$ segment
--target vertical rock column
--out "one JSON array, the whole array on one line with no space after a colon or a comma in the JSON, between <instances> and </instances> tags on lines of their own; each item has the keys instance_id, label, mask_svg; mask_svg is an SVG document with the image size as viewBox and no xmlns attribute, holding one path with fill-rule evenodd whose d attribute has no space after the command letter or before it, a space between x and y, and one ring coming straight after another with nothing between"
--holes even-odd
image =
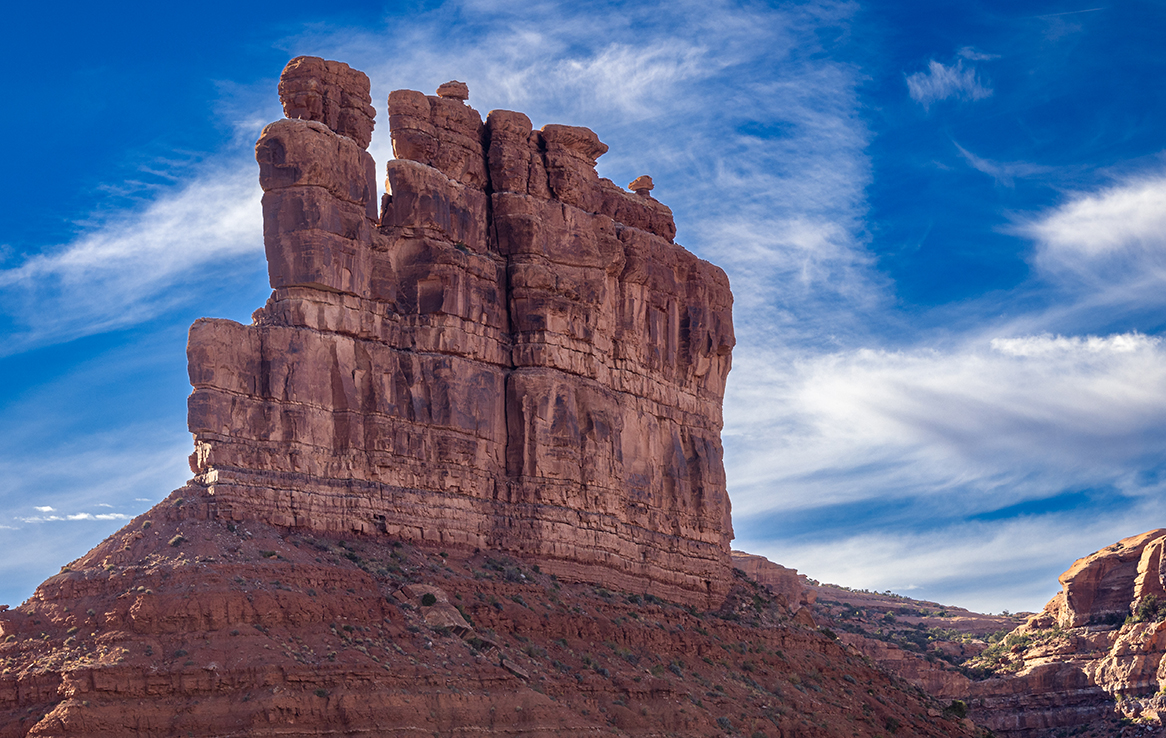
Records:
<instances>
[{"instance_id":1,"label":"vertical rock column","mask_svg":"<svg viewBox=\"0 0 1166 738\"><path fill-rule=\"evenodd\" d=\"M720 449L721 403L732 344L731 295L724 273L675 244L671 210L653 199L642 181L634 194L598 177L594 163L607 147L588 129L554 124L536 132L523 114L495 110L484 125L462 83L447 83L434 96L406 90L392 92L387 105L395 159L386 164L385 193L378 212L373 162L366 150L374 123L367 77L339 63L303 56L287 65L279 86L287 118L266 127L257 146L272 296L249 327L222 320L198 320L190 334L192 469L214 499L218 516L325 530L382 533L421 542L489 548L537 557L548 572L705 605L716 605L731 584L729 508Z\"/></svg>"},{"instance_id":2,"label":"vertical rock column","mask_svg":"<svg viewBox=\"0 0 1166 738\"><path fill-rule=\"evenodd\" d=\"M506 257L514 368L507 381L508 469L514 501L531 510L512 524L530 523L541 554L558 560L566 570L599 565L625 576L624 587L647 581L708 593L715 600L726 590L731 527L720 443L720 407L732 344L731 297L724 273L674 244L671 211L646 195L631 195L595 173L596 159L608 149L590 129L552 124L536 132L524 114L493 110L487 120L493 223L498 252Z\"/></svg>"}]
</instances>

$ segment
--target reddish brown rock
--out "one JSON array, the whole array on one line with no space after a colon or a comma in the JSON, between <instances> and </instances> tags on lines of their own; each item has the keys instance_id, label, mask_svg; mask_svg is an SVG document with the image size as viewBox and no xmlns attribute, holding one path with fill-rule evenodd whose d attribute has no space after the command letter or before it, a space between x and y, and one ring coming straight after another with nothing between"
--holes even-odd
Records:
<instances>
[{"instance_id":1,"label":"reddish brown rock","mask_svg":"<svg viewBox=\"0 0 1166 738\"><path fill-rule=\"evenodd\" d=\"M776 595L794 612L804 608L812 609L817 594L806 576L798 573L796 569L788 568L772 562L762 556L734 550L731 554L734 567L740 570Z\"/></svg>"},{"instance_id":2,"label":"reddish brown rock","mask_svg":"<svg viewBox=\"0 0 1166 738\"><path fill-rule=\"evenodd\" d=\"M465 83L455 80L443 84L438 87L436 94L440 97L464 101L468 100L469 94L468 87Z\"/></svg>"},{"instance_id":3,"label":"reddish brown rock","mask_svg":"<svg viewBox=\"0 0 1166 738\"><path fill-rule=\"evenodd\" d=\"M1163 592L1160 570L1163 539L1166 539L1166 529L1158 529L1125 539L1091 555L1078 560L1059 579L1063 589L1045 608L1045 614L1052 616L1061 628L1073 628L1117 617L1124 619L1131 611L1131 604L1150 594L1158 596Z\"/></svg>"},{"instance_id":4,"label":"reddish brown rock","mask_svg":"<svg viewBox=\"0 0 1166 738\"><path fill-rule=\"evenodd\" d=\"M396 159L388 163L384 208L377 218L369 154L319 121L284 120L266 127L256 149L264 195L265 239L274 294L249 327L226 321L198 321L190 332L190 428L197 446L191 464L220 516L323 531L380 533L434 545L501 550L540 556L549 572L714 607L729 588L731 526L720 445L721 402L732 349L731 295L725 273L672 243L671 213L658 203L628 194L595 175L594 163L607 148L589 129L553 125L534 133L525 115L495 110L485 127L476 112L443 85L444 98L397 90L388 99ZM315 89L304 75L320 65L296 59L283 86Z\"/></svg>"},{"instance_id":5,"label":"reddish brown rock","mask_svg":"<svg viewBox=\"0 0 1166 738\"><path fill-rule=\"evenodd\" d=\"M300 119L321 122L334 132L352 139L362 148L369 146L374 125L375 112L371 104L370 87L367 76L341 62L325 60L317 57L301 56L288 63L280 78L279 93L285 115L290 119Z\"/></svg>"},{"instance_id":6,"label":"reddish brown rock","mask_svg":"<svg viewBox=\"0 0 1166 738\"><path fill-rule=\"evenodd\" d=\"M1166 529L1159 529L1127 538L1075 562L1059 579L1063 589L1042 610L1005 638L999 646L969 663L992 673L994 678L971 684L967 694L978 720L1002 735L1037 736L1054 729L1105 731L1110 722L1120 717L1136 719L1148 727L1161 728L1159 695L1166 686L1166 605L1161 574L1161 559L1166 538Z\"/></svg>"},{"instance_id":7,"label":"reddish brown rock","mask_svg":"<svg viewBox=\"0 0 1166 738\"><path fill-rule=\"evenodd\" d=\"M653 182L650 176L646 175L642 175L628 185L628 189L640 196L644 197L648 197L654 186Z\"/></svg>"}]
</instances>

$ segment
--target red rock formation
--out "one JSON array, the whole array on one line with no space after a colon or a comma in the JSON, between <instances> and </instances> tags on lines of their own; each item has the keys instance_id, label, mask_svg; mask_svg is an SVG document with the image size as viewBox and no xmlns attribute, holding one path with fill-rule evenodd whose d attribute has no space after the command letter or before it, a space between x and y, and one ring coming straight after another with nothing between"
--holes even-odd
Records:
<instances>
[{"instance_id":1,"label":"red rock formation","mask_svg":"<svg viewBox=\"0 0 1166 738\"><path fill-rule=\"evenodd\" d=\"M997 677L971 684L968 695L978 721L1004 735L1035 736L1053 728L1086 728L1122 715L1162 727L1158 714L1164 704L1157 696L1166 686L1166 609L1161 564L1166 538L1166 529L1158 529L1125 539L1076 561L1059 579L1063 589L1042 610L1008 636L995 651L986 652L979 665L996 671Z\"/></svg>"},{"instance_id":2,"label":"red rock formation","mask_svg":"<svg viewBox=\"0 0 1166 738\"><path fill-rule=\"evenodd\" d=\"M439 97L401 89L388 98L394 159L387 164L386 195L378 218L373 160L364 149L372 123L367 79L342 64L304 57L290 62L279 87L288 118L266 127L257 146L272 296L249 327L223 320L199 320L191 330L188 352L192 385L189 420L196 447L191 466L225 520L255 520L321 531L379 532L430 544L537 554L558 575L657 593L675 600L715 607L729 587L731 527L719 436L722 397L732 349L731 295L724 273L670 241L676 232L669 209L649 197L634 195L595 175L595 159L608 148L588 129L550 124L537 132L520 112L493 111L484 125L460 82L443 86Z\"/></svg>"},{"instance_id":3,"label":"red rock formation","mask_svg":"<svg viewBox=\"0 0 1166 738\"><path fill-rule=\"evenodd\" d=\"M762 556L739 551L731 551L734 566L775 594L795 613L804 608L812 608L817 596L807 577L799 574L796 569L791 569L772 562Z\"/></svg>"},{"instance_id":4,"label":"red rock formation","mask_svg":"<svg viewBox=\"0 0 1166 738\"><path fill-rule=\"evenodd\" d=\"M593 160L607 148L588 130L554 125L535 132L522 114L495 111L483 125L460 82L443 85L439 97L397 91L389 101L396 159L387 165L388 192L378 213L372 160L364 149L373 125L366 78L342 64L303 57L290 63L280 86L289 119L269 125L257 146L273 296L249 326L221 320L199 320L189 334L194 481L50 579L17 610L0 609L0 736L393 736L731 735L813 737L971 735L970 726L942 716L922 693L851 656L831 636L800 624L783 604L729 569L730 524L719 443L720 403L732 348L731 297L724 274L675 245L670 211L643 191L635 196L596 176Z\"/></svg>"},{"instance_id":5,"label":"red rock formation","mask_svg":"<svg viewBox=\"0 0 1166 738\"><path fill-rule=\"evenodd\" d=\"M827 635L788 620L788 612L761 589L738 579L720 611L705 614L647 596L557 580L530 561L493 553L411 546L384 535L338 537L258 523L220 521L199 489L187 487L42 584L29 602L0 614L0 738L168 736L306 738L325 735L488 736L624 735L646 737L728 735L811 738L972 735L958 720L927 715L938 707L913 688L868 665Z\"/></svg>"}]
</instances>

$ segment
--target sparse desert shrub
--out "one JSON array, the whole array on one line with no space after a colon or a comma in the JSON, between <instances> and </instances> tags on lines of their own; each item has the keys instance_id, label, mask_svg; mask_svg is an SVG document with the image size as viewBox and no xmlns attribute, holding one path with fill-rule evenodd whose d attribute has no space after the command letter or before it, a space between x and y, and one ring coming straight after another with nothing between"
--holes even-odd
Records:
<instances>
[{"instance_id":1,"label":"sparse desert shrub","mask_svg":"<svg viewBox=\"0 0 1166 738\"><path fill-rule=\"evenodd\" d=\"M943 711L959 719L964 719L967 715L968 709L965 702L954 698L949 705Z\"/></svg>"},{"instance_id":2,"label":"sparse desert shrub","mask_svg":"<svg viewBox=\"0 0 1166 738\"><path fill-rule=\"evenodd\" d=\"M1134 612L1134 622L1155 622L1161 619L1166 613L1166 603L1160 601L1156 596L1151 594L1143 598L1136 606Z\"/></svg>"}]
</instances>

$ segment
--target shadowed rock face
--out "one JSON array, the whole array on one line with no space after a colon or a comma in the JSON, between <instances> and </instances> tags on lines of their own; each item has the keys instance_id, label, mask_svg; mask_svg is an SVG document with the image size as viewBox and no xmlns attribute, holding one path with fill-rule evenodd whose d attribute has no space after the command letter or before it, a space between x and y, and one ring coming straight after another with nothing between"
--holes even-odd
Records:
<instances>
[{"instance_id":1,"label":"shadowed rock face","mask_svg":"<svg viewBox=\"0 0 1166 738\"><path fill-rule=\"evenodd\" d=\"M222 520L250 520L326 532L382 533L421 543L537 555L551 573L705 606L717 605L729 588L731 526L720 439L722 397L734 342L729 284L723 272L675 244L672 211L643 192L636 196L597 176L594 163L608 148L588 129L554 124L537 132L521 112L492 111L486 121L463 101L469 91L454 84L440 97L404 90L391 93L387 106L395 159L386 164L385 194L378 210L374 162L366 150L373 124L366 76L339 63L304 56L289 63L279 84L287 118L267 126L257 145L272 296L248 327L226 320L199 320L191 329L188 350L190 378L189 427L196 440L191 466Z\"/></svg>"}]
</instances>

